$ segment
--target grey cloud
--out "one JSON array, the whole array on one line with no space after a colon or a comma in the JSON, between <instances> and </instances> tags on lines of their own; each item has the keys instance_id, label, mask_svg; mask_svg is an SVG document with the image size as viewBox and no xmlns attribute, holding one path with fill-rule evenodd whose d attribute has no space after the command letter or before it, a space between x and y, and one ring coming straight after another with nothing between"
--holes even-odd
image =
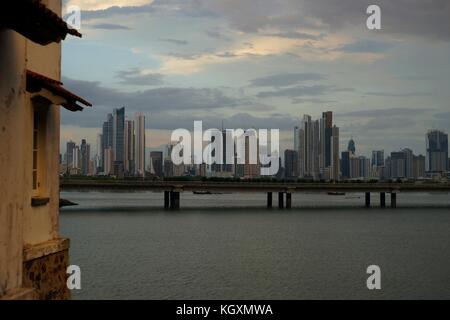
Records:
<instances>
[{"instance_id":1,"label":"grey cloud","mask_svg":"<svg viewBox=\"0 0 450 320\"><path fill-rule=\"evenodd\" d=\"M325 34L316 35L299 32L287 31L289 32L285 32L268 34L266 35L270 36L284 38L290 39L309 40L319 40L323 38L324 38Z\"/></svg>"},{"instance_id":2,"label":"grey cloud","mask_svg":"<svg viewBox=\"0 0 450 320\"><path fill-rule=\"evenodd\" d=\"M366 39L362 39L352 43L346 44L334 50L349 53L383 53L387 51L396 45L390 42Z\"/></svg>"},{"instance_id":3,"label":"grey cloud","mask_svg":"<svg viewBox=\"0 0 450 320\"><path fill-rule=\"evenodd\" d=\"M213 29L211 30L206 30L205 33L208 36L214 39L229 41L231 40L229 37L224 34L224 31L217 29Z\"/></svg>"},{"instance_id":4,"label":"grey cloud","mask_svg":"<svg viewBox=\"0 0 450 320\"><path fill-rule=\"evenodd\" d=\"M104 10L88 11L83 11L83 19L108 18L116 15L147 14L167 14L182 15L192 17L221 17L228 20L230 26L244 32L257 33L270 28L280 29L280 35L294 35L292 30L306 27L331 32L350 26L360 27L362 31L366 31L365 25L367 17L366 10L369 5L373 4L373 0L285 0L281 1L261 0L256 5L254 0L156 0L150 5L131 7L112 7ZM408 35L430 39L450 40L450 2L446 0L378 0L376 4L382 8L382 29L378 34Z\"/></svg>"},{"instance_id":5,"label":"grey cloud","mask_svg":"<svg viewBox=\"0 0 450 320\"><path fill-rule=\"evenodd\" d=\"M228 19L231 26L245 32L257 32L269 28L277 28L281 30L293 30L304 27L333 32L348 26L355 26L360 27L362 31L366 31L366 21L367 17L366 10L369 5L374 4L372 0L286 0L282 1L260 0L256 6L254 0L237 0L233 1L209 0L197 0L219 15ZM450 18L450 2L446 0L379 0L375 3L380 6L382 11L382 29L378 34L409 35L432 39L450 40Z\"/></svg>"},{"instance_id":6,"label":"grey cloud","mask_svg":"<svg viewBox=\"0 0 450 320\"><path fill-rule=\"evenodd\" d=\"M338 101L332 100L326 100L314 98L305 99L303 98L297 98L293 99L292 103L297 104L311 103L314 104L326 104L335 103Z\"/></svg>"},{"instance_id":7,"label":"grey cloud","mask_svg":"<svg viewBox=\"0 0 450 320\"><path fill-rule=\"evenodd\" d=\"M295 98L305 96L317 96L326 94L330 92L350 92L355 90L348 88L339 88L334 86L328 85L313 85L311 86L296 86L282 89L274 91L264 91L257 94L257 97L261 98L280 97L286 97Z\"/></svg>"},{"instance_id":8,"label":"grey cloud","mask_svg":"<svg viewBox=\"0 0 450 320\"><path fill-rule=\"evenodd\" d=\"M256 87L284 87L297 84L306 81L316 81L325 79L324 75L316 73L287 73L283 74L278 74L265 77L258 78L250 80L251 86Z\"/></svg>"},{"instance_id":9,"label":"grey cloud","mask_svg":"<svg viewBox=\"0 0 450 320\"><path fill-rule=\"evenodd\" d=\"M175 110L179 111L183 110L204 109L208 110L226 107L235 107L245 102L243 99L227 96L221 90L213 88L186 88L166 87L130 92L122 92L116 89L101 86L99 82L74 80L67 78L62 78L66 87L84 97L96 106L107 106L111 107L124 105L129 106L138 111L150 111Z\"/></svg>"},{"instance_id":10,"label":"grey cloud","mask_svg":"<svg viewBox=\"0 0 450 320\"><path fill-rule=\"evenodd\" d=\"M375 3L380 6L382 13L382 28L381 33L404 34L436 39L450 40L450 19L448 19L450 12L450 2L446 0L398 0L394 1L390 0L379 0ZM305 13L312 15L317 18L331 29L343 27L347 25L359 25L364 29L367 16L365 13L368 6L374 2L370 0L333 0L310 0L304 2L302 7Z\"/></svg>"},{"instance_id":11,"label":"grey cloud","mask_svg":"<svg viewBox=\"0 0 450 320\"><path fill-rule=\"evenodd\" d=\"M361 110L344 113L337 113L336 116L341 118L356 117L374 118L375 117L386 118L396 116L405 116L405 114L410 115L418 115L425 114L431 110L428 108L400 108L396 108L376 109L365 110Z\"/></svg>"},{"instance_id":12,"label":"grey cloud","mask_svg":"<svg viewBox=\"0 0 450 320\"><path fill-rule=\"evenodd\" d=\"M164 75L158 73L146 74L142 74L138 68L131 68L133 69L119 71L116 75L120 80L121 84L129 85L148 86L157 86L165 84L163 80Z\"/></svg>"},{"instance_id":13,"label":"grey cloud","mask_svg":"<svg viewBox=\"0 0 450 320\"><path fill-rule=\"evenodd\" d=\"M132 30L129 27L117 24L106 23L102 23L100 24L96 24L91 26L92 28L97 29L114 30Z\"/></svg>"},{"instance_id":14,"label":"grey cloud","mask_svg":"<svg viewBox=\"0 0 450 320\"><path fill-rule=\"evenodd\" d=\"M404 93L398 92L400 93L392 92L367 92L366 95L376 96L385 97L409 97L426 96L430 96L431 94L432 93L424 92L408 92Z\"/></svg>"},{"instance_id":15,"label":"grey cloud","mask_svg":"<svg viewBox=\"0 0 450 320\"><path fill-rule=\"evenodd\" d=\"M222 53L216 54L217 57L224 58L231 58L238 57L238 55L232 52L226 52Z\"/></svg>"},{"instance_id":16,"label":"grey cloud","mask_svg":"<svg viewBox=\"0 0 450 320\"><path fill-rule=\"evenodd\" d=\"M187 45L188 43L187 41L183 40L174 39L168 38L159 38L159 41L165 42L177 45Z\"/></svg>"}]
</instances>

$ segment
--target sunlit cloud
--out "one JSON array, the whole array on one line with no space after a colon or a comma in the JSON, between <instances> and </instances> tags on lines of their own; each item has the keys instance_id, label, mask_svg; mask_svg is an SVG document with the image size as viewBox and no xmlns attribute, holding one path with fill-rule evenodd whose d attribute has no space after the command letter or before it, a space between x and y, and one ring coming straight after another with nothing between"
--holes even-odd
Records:
<instances>
[{"instance_id":1,"label":"sunlit cloud","mask_svg":"<svg viewBox=\"0 0 450 320\"><path fill-rule=\"evenodd\" d=\"M147 5L151 4L154 0L110 0L106 1L100 0L70 0L66 3L67 7L74 5L79 6L82 10L86 11L91 10L104 10L115 6L119 7L138 6Z\"/></svg>"}]
</instances>

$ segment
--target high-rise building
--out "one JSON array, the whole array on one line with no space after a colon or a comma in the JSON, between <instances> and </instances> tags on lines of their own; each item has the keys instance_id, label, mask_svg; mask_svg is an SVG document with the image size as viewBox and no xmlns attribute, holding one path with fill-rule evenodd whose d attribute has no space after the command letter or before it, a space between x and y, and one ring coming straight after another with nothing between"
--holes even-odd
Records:
<instances>
[{"instance_id":1,"label":"high-rise building","mask_svg":"<svg viewBox=\"0 0 450 320\"><path fill-rule=\"evenodd\" d=\"M297 178L298 176L298 155L297 151L293 150L285 150L284 154L285 168L285 178L289 179L290 178Z\"/></svg>"},{"instance_id":2,"label":"high-rise building","mask_svg":"<svg viewBox=\"0 0 450 320\"><path fill-rule=\"evenodd\" d=\"M247 130L244 134L245 147L245 151L244 178L250 179L259 177L261 172L259 161L259 143L258 138L255 131L251 130Z\"/></svg>"},{"instance_id":3,"label":"high-rise building","mask_svg":"<svg viewBox=\"0 0 450 320\"><path fill-rule=\"evenodd\" d=\"M413 151L410 149L406 148L401 151L405 154L405 177L408 179L412 179L414 178L413 159L414 158Z\"/></svg>"},{"instance_id":4,"label":"high-rise building","mask_svg":"<svg viewBox=\"0 0 450 320\"><path fill-rule=\"evenodd\" d=\"M406 178L406 153L402 151L398 151L400 152L392 152L391 155L390 159L391 171L391 178L394 179L399 179Z\"/></svg>"},{"instance_id":5,"label":"high-rise building","mask_svg":"<svg viewBox=\"0 0 450 320\"><path fill-rule=\"evenodd\" d=\"M70 168L74 167L73 166L74 151L76 146L75 142L71 141L68 141L66 145L66 163L67 171L70 172Z\"/></svg>"},{"instance_id":6,"label":"high-rise building","mask_svg":"<svg viewBox=\"0 0 450 320\"><path fill-rule=\"evenodd\" d=\"M331 153L330 174L330 179L336 181L340 180L340 167L339 150L340 152L339 143L339 128L335 126L334 126L331 131L331 143L330 145Z\"/></svg>"},{"instance_id":7,"label":"high-rise building","mask_svg":"<svg viewBox=\"0 0 450 320\"><path fill-rule=\"evenodd\" d=\"M421 155L415 156L414 154L413 159L413 178L416 179L424 178L425 176L425 160L426 162L425 156Z\"/></svg>"},{"instance_id":8,"label":"high-rise building","mask_svg":"<svg viewBox=\"0 0 450 320\"><path fill-rule=\"evenodd\" d=\"M351 152L349 151L343 151L341 155L341 166L342 178L345 179L350 179L350 162Z\"/></svg>"},{"instance_id":9,"label":"high-rise building","mask_svg":"<svg viewBox=\"0 0 450 320\"><path fill-rule=\"evenodd\" d=\"M320 139L321 149L322 164L322 168L326 168L331 166L332 158L332 149L331 151L333 124L333 115L331 111L327 111L322 114L321 131L321 135Z\"/></svg>"},{"instance_id":10,"label":"high-rise building","mask_svg":"<svg viewBox=\"0 0 450 320\"><path fill-rule=\"evenodd\" d=\"M141 113L136 113L135 116L135 157L134 155L135 163L135 174L138 176L145 176L145 147L146 143L145 126L145 116Z\"/></svg>"},{"instance_id":11,"label":"high-rise building","mask_svg":"<svg viewBox=\"0 0 450 320\"><path fill-rule=\"evenodd\" d=\"M426 136L426 171L431 174L436 173L441 173L449 170L448 163L448 135L441 131L437 130L430 130Z\"/></svg>"},{"instance_id":12,"label":"high-rise building","mask_svg":"<svg viewBox=\"0 0 450 320\"><path fill-rule=\"evenodd\" d=\"M124 143L125 116L125 107L118 109L114 109L113 116L113 143L114 156L115 162L119 162L123 164L125 156Z\"/></svg>"},{"instance_id":13,"label":"high-rise building","mask_svg":"<svg viewBox=\"0 0 450 320\"><path fill-rule=\"evenodd\" d=\"M82 139L81 146L80 145L81 160L80 158L81 163L80 167L81 171L81 175L83 175L85 176L89 174L90 154L90 144L87 144L86 140L84 139Z\"/></svg>"},{"instance_id":14,"label":"high-rise building","mask_svg":"<svg viewBox=\"0 0 450 320\"><path fill-rule=\"evenodd\" d=\"M107 115L107 119L108 120L103 123L102 132L102 142L100 155L101 157L101 167L102 171L105 171L105 150L113 147L113 117L112 113Z\"/></svg>"},{"instance_id":15,"label":"high-rise building","mask_svg":"<svg viewBox=\"0 0 450 320\"><path fill-rule=\"evenodd\" d=\"M104 173L105 175L109 175L113 174L114 152L113 154L113 152L112 147L109 147L104 150L105 161L104 159Z\"/></svg>"},{"instance_id":16,"label":"high-rise building","mask_svg":"<svg viewBox=\"0 0 450 320\"><path fill-rule=\"evenodd\" d=\"M155 151L154 151L150 153L150 158L152 170L152 173L159 177L163 177L163 152Z\"/></svg>"},{"instance_id":17,"label":"high-rise building","mask_svg":"<svg viewBox=\"0 0 450 320\"><path fill-rule=\"evenodd\" d=\"M352 139L350 139L348 145L347 150L353 154L354 156L356 153L356 151L355 142L352 137Z\"/></svg>"},{"instance_id":18,"label":"high-rise building","mask_svg":"<svg viewBox=\"0 0 450 320\"><path fill-rule=\"evenodd\" d=\"M327 180L332 179L338 180L340 174L339 159L339 130L335 125L333 128L332 111L322 113L322 119L313 121L309 115L305 115L300 126L294 129L294 150L298 152L299 157L298 166L299 177L306 178L317 179L320 177ZM333 139L333 131L336 135Z\"/></svg>"},{"instance_id":19,"label":"high-rise building","mask_svg":"<svg viewBox=\"0 0 450 320\"><path fill-rule=\"evenodd\" d=\"M125 150L124 165L125 174L128 176L135 175L135 128L134 121L127 120L125 121L124 150Z\"/></svg>"},{"instance_id":20,"label":"high-rise building","mask_svg":"<svg viewBox=\"0 0 450 320\"><path fill-rule=\"evenodd\" d=\"M300 177L308 178L317 179L319 175L319 171L320 145L319 143L320 139L320 121L313 121L309 115L305 115L303 121L299 130L299 143L300 153L299 157Z\"/></svg>"},{"instance_id":21,"label":"high-rise building","mask_svg":"<svg viewBox=\"0 0 450 320\"><path fill-rule=\"evenodd\" d=\"M377 151L372 151L372 166L379 167L384 167L385 163L384 156L384 150L375 150Z\"/></svg>"}]
</instances>

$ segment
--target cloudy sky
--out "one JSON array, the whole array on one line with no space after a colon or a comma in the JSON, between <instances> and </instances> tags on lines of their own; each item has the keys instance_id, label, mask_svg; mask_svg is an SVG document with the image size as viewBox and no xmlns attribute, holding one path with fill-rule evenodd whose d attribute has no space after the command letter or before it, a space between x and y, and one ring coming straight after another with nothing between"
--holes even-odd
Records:
<instances>
[{"instance_id":1,"label":"cloudy sky","mask_svg":"<svg viewBox=\"0 0 450 320\"><path fill-rule=\"evenodd\" d=\"M62 112L62 142L71 139L77 141L85 137L95 146L95 138L107 113L118 107L125 106L130 117L136 111L144 112L147 118L147 147L156 149L169 141L171 130L178 128L192 129L194 120L203 120L206 128L220 127L223 120L225 128L280 128L283 148L293 148L293 128L306 113L316 118L329 109L335 113L335 124L341 128L341 148L345 148L351 136L356 140L357 152L368 156L373 149L384 149L387 153L407 146L417 153L425 153L425 132L432 127L450 132L450 0L155 0L67 0L65 5L79 5L82 9L82 39L70 38L63 43L63 81L65 86L94 103L94 108L78 113ZM382 30L368 30L366 26L368 4L378 4L382 11Z\"/></svg>"}]
</instances>

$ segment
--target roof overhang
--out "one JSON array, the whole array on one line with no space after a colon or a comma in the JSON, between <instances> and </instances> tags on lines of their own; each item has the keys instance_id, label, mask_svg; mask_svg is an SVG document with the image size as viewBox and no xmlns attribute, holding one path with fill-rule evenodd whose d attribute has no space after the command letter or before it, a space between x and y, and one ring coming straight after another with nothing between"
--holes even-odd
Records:
<instances>
[{"instance_id":1,"label":"roof overhang","mask_svg":"<svg viewBox=\"0 0 450 320\"><path fill-rule=\"evenodd\" d=\"M0 28L6 28L14 30L32 41L42 45L46 45L53 42L58 43L66 38L67 34L79 37L83 36L77 30L70 28L64 20L57 14L48 8L38 0L9 0L1 2L0 19Z\"/></svg>"},{"instance_id":2,"label":"roof overhang","mask_svg":"<svg viewBox=\"0 0 450 320\"><path fill-rule=\"evenodd\" d=\"M27 70L27 81L26 88L34 100L46 101L47 103L51 103L56 105L60 105L70 111L82 111L83 107L79 104L89 107L93 107L91 103L69 91L63 87L63 83L61 82L47 77L29 70Z\"/></svg>"}]
</instances>

